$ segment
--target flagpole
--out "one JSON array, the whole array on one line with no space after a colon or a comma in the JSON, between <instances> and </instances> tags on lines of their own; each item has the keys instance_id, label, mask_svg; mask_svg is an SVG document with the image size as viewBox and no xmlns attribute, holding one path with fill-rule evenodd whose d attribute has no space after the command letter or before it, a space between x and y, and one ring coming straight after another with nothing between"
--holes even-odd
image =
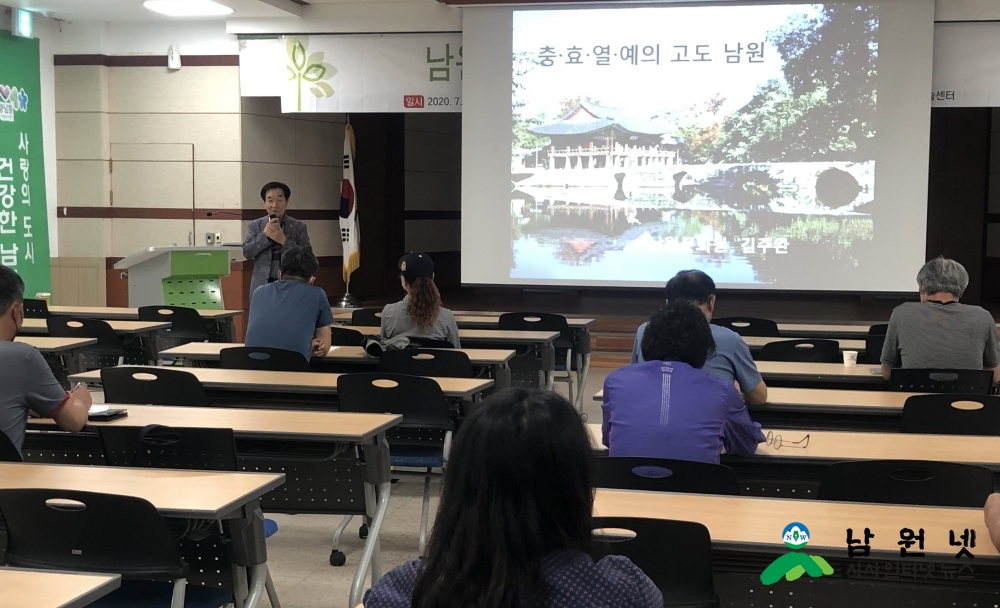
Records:
<instances>
[{"instance_id":1,"label":"flagpole","mask_svg":"<svg viewBox=\"0 0 1000 608\"><path fill-rule=\"evenodd\" d=\"M343 309L360 308L360 303L355 297L350 294L350 284L352 272L346 272L344 277L345 281L345 293L341 299L332 306ZM351 130L350 119L350 115L346 114L346 129ZM354 146L352 137L350 148L351 158L353 159ZM345 256L344 264L346 269L347 260ZM345 158L348 151L349 150L345 150ZM346 142L344 147L347 147Z\"/></svg>"}]
</instances>

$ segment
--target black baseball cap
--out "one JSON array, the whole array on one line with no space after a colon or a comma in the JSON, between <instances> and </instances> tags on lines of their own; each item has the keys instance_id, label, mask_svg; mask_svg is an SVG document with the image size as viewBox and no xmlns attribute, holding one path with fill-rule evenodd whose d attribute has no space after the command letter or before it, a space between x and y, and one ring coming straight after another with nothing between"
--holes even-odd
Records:
<instances>
[{"instance_id":1,"label":"black baseball cap","mask_svg":"<svg viewBox=\"0 0 1000 608\"><path fill-rule=\"evenodd\" d=\"M432 260L427 254L416 252L410 252L401 257L397 265L401 274L408 283L412 283L419 278L432 278L434 274L434 266Z\"/></svg>"}]
</instances>

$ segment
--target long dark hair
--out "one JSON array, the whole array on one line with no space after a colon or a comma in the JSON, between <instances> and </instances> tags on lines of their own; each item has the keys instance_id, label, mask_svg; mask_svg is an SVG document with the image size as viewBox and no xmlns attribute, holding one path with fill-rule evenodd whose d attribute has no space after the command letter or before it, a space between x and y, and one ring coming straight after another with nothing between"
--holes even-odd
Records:
<instances>
[{"instance_id":1,"label":"long dark hair","mask_svg":"<svg viewBox=\"0 0 1000 608\"><path fill-rule=\"evenodd\" d=\"M410 289L408 311L412 319L419 329L425 329L433 324L436 319L442 305L440 293L432 278L426 277L418 277L412 283L408 283Z\"/></svg>"},{"instance_id":2,"label":"long dark hair","mask_svg":"<svg viewBox=\"0 0 1000 608\"><path fill-rule=\"evenodd\" d=\"M586 429L575 409L559 394L540 390L510 389L489 397L463 424L454 442L443 483L441 499L423 568L416 581L412 602L413 608L518 608L537 605L548 595L541 576L541 559L559 549L587 550L590 546L593 494L591 488L589 462L592 450Z\"/></svg>"}]
</instances>

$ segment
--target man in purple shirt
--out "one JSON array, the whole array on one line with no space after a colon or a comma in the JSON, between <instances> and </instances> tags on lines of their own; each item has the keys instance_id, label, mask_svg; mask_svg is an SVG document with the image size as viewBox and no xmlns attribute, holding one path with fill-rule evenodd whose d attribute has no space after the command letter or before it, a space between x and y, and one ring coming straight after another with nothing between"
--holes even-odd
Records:
<instances>
[{"instance_id":1,"label":"man in purple shirt","mask_svg":"<svg viewBox=\"0 0 1000 608\"><path fill-rule=\"evenodd\" d=\"M731 383L711 377L701 369L715 345L707 319L698 308L686 300L669 303L651 318L642 338L642 351L645 361L622 368L610 374L604 383L603 420L603 442L609 449L609 456L634 456L718 463L720 452L737 455L751 455L765 438L758 423L752 421L742 398Z\"/></svg>"}]
</instances>

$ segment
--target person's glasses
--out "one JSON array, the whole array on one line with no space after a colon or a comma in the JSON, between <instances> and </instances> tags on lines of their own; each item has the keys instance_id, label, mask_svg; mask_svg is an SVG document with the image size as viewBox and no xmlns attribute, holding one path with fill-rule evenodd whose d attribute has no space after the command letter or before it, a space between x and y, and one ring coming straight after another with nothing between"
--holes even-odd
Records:
<instances>
[{"instance_id":1,"label":"person's glasses","mask_svg":"<svg viewBox=\"0 0 1000 608\"><path fill-rule=\"evenodd\" d=\"M772 431L768 431L766 435L766 445L772 446L776 451L782 447L804 449L808 447L810 438L810 434L806 434L801 440L793 441L783 440L781 435L777 435Z\"/></svg>"}]
</instances>

